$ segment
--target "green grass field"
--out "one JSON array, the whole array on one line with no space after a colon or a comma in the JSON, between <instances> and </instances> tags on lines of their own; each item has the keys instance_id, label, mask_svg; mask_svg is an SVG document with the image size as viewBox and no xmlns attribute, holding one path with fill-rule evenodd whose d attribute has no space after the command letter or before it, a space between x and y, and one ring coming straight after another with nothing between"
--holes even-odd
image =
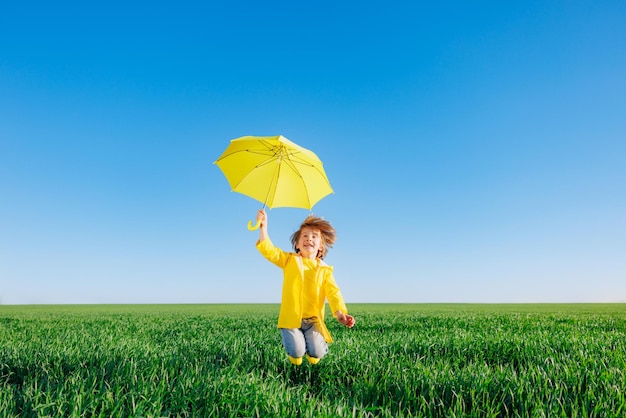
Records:
<instances>
[{"instance_id":1,"label":"green grass field","mask_svg":"<svg viewBox=\"0 0 626 418\"><path fill-rule=\"evenodd\" d=\"M0 416L120 416L297 416L312 417L421 416L626 417L626 304L573 305L348 305L358 324L352 329L341 327L332 317L326 320L335 339L328 354L316 367L305 364L298 368L287 362L276 326L278 305L190 305L0 306Z\"/></svg>"}]
</instances>

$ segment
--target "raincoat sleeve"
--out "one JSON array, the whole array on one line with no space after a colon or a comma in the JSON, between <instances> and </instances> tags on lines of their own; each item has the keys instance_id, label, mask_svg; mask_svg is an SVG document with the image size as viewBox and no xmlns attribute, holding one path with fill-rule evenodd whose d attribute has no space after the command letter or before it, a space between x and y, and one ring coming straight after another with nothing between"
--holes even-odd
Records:
<instances>
[{"instance_id":1,"label":"raincoat sleeve","mask_svg":"<svg viewBox=\"0 0 626 418\"><path fill-rule=\"evenodd\" d=\"M325 288L324 291L332 312L333 316L339 309L345 314L349 313L340 290L331 271L331 272L327 277L324 283Z\"/></svg>"},{"instance_id":2,"label":"raincoat sleeve","mask_svg":"<svg viewBox=\"0 0 626 418\"><path fill-rule=\"evenodd\" d=\"M268 236L263 241L257 242L256 246L259 252L268 260L280 268L284 268L289 258L289 253L284 252L279 248L274 246L272 242Z\"/></svg>"}]
</instances>

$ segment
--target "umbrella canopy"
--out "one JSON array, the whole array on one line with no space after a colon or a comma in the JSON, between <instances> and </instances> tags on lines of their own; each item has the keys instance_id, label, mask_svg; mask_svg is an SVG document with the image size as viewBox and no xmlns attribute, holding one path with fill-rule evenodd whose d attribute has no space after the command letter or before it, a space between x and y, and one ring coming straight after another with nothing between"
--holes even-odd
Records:
<instances>
[{"instance_id":1,"label":"umbrella canopy","mask_svg":"<svg viewBox=\"0 0 626 418\"><path fill-rule=\"evenodd\" d=\"M233 191L252 197L270 208L281 207L289 207L311 209L322 198L333 192L321 162L315 153L296 144L284 137L280 136L245 136L232 140L224 152L215 162L227 179Z\"/></svg>"}]
</instances>

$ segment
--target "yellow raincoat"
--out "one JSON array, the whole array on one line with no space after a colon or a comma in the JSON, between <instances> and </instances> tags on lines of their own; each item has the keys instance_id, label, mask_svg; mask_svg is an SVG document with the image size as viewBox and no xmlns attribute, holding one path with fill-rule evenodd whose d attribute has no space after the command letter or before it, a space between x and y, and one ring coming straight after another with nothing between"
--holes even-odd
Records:
<instances>
[{"instance_id":1,"label":"yellow raincoat","mask_svg":"<svg viewBox=\"0 0 626 418\"><path fill-rule=\"evenodd\" d=\"M301 256L297 253L285 252L274 246L269 237L256 244L261 254L275 265L283 269L283 277L282 298L278 322L278 328L300 328L303 314L303 288L304 274ZM328 300L333 314L339 310L346 314L348 313L342 295L333 275L333 268L320 260L315 276L317 295L311 295L316 302L316 310L318 314L320 330L327 343L333 341L324 323L325 301Z\"/></svg>"}]
</instances>

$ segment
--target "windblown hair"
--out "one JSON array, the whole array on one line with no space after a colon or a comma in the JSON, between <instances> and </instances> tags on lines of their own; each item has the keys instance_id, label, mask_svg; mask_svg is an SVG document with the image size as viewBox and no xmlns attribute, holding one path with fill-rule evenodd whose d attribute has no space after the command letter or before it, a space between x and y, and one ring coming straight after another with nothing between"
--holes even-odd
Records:
<instances>
[{"instance_id":1,"label":"windblown hair","mask_svg":"<svg viewBox=\"0 0 626 418\"><path fill-rule=\"evenodd\" d=\"M336 232L330 223L330 222L320 217L309 215L302 223L298 231L294 232L291 237L291 243L297 254L300 250L296 248L298 242L300 238L302 229L306 227L319 230L321 237L322 248L318 251L317 258L322 259L325 257L328 249L332 247L336 239Z\"/></svg>"}]
</instances>

